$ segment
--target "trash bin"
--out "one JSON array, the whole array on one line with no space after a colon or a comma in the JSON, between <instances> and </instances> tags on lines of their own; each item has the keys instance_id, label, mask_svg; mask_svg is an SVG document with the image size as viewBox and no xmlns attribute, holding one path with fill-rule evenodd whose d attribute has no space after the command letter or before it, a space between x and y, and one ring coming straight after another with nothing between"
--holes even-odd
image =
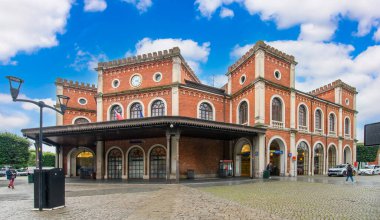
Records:
<instances>
[{"instance_id":1,"label":"trash bin","mask_svg":"<svg viewBox=\"0 0 380 220\"><path fill-rule=\"evenodd\" d=\"M34 175L35 174L32 173L28 174L28 183L34 183Z\"/></svg>"},{"instance_id":2,"label":"trash bin","mask_svg":"<svg viewBox=\"0 0 380 220\"><path fill-rule=\"evenodd\" d=\"M194 170L190 169L188 169L187 172L187 179L194 179Z\"/></svg>"},{"instance_id":3,"label":"trash bin","mask_svg":"<svg viewBox=\"0 0 380 220\"><path fill-rule=\"evenodd\" d=\"M264 179L268 179L270 175L270 172L267 170L266 169L263 173L263 177Z\"/></svg>"},{"instance_id":4,"label":"trash bin","mask_svg":"<svg viewBox=\"0 0 380 220\"><path fill-rule=\"evenodd\" d=\"M34 187L34 207L39 209L39 187L40 181L39 176L42 175L42 208L48 208L50 209L65 206L65 180L64 173L62 168L55 168L48 170L42 170L41 174L36 168L34 175L35 176Z\"/></svg>"}]
</instances>

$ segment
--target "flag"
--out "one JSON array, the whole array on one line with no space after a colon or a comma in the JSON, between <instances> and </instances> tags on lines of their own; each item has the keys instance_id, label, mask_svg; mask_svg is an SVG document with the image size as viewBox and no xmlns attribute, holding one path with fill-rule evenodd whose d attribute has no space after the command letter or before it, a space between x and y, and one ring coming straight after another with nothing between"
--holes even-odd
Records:
<instances>
[{"instance_id":1,"label":"flag","mask_svg":"<svg viewBox=\"0 0 380 220\"><path fill-rule=\"evenodd\" d=\"M114 112L115 112L116 119L119 120L123 120L123 119L122 115L115 110Z\"/></svg>"},{"instance_id":2,"label":"flag","mask_svg":"<svg viewBox=\"0 0 380 220\"><path fill-rule=\"evenodd\" d=\"M143 114L141 110L140 113L140 118L143 118Z\"/></svg>"}]
</instances>

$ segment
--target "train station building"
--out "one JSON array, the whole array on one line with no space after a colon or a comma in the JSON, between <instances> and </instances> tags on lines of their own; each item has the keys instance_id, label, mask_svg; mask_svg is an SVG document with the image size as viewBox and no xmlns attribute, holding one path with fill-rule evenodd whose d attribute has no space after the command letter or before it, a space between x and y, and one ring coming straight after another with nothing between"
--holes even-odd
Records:
<instances>
[{"instance_id":1,"label":"train station building","mask_svg":"<svg viewBox=\"0 0 380 220\"><path fill-rule=\"evenodd\" d=\"M295 88L296 64L295 58L259 41L225 72L229 82L221 88L212 87L202 83L183 58L179 48L155 52L122 59L99 63L96 69L98 74L97 86L61 79L55 81L57 94L71 97L64 116L57 114L56 126L43 128L45 143L55 146L57 150L56 166L63 168L67 177L75 177L103 179L154 179L179 180L186 177L203 178L225 176L261 178L268 162L273 164L272 175L287 176L326 174L329 168L341 163L354 163L356 156L356 89L339 80L308 92L299 91ZM38 128L21 130L26 137L38 140Z\"/></svg>"}]
</instances>

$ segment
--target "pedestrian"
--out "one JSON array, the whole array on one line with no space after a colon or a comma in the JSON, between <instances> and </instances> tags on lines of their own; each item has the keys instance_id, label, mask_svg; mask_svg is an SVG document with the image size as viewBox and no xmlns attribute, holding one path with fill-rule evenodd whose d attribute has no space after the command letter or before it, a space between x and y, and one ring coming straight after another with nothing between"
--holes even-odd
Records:
<instances>
[{"instance_id":1,"label":"pedestrian","mask_svg":"<svg viewBox=\"0 0 380 220\"><path fill-rule=\"evenodd\" d=\"M346 183L350 177L351 180L353 184L354 181L353 178L353 169L350 163L349 165L348 163L347 167L347 171L346 174L347 172Z\"/></svg>"},{"instance_id":2,"label":"pedestrian","mask_svg":"<svg viewBox=\"0 0 380 220\"><path fill-rule=\"evenodd\" d=\"M267 166L266 169L267 170L269 174L269 178L272 178L270 176L272 172L273 168L271 161Z\"/></svg>"},{"instance_id":3,"label":"pedestrian","mask_svg":"<svg viewBox=\"0 0 380 220\"><path fill-rule=\"evenodd\" d=\"M13 172L8 168L6 172L7 179L9 180L8 188L10 188L14 189L14 180L16 177L16 173Z\"/></svg>"}]
</instances>

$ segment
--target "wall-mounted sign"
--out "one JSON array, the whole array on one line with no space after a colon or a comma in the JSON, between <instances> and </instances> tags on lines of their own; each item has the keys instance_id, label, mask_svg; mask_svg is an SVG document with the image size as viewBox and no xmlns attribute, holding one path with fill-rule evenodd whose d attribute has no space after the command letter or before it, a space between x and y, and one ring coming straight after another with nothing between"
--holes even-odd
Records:
<instances>
[{"instance_id":1,"label":"wall-mounted sign","mask_svg":"<svg viewBox=\"0 0 380 220\"><path fill-rule=\"evenodd\" d=\"M288 157L292 157L292 153L288 153Z\"/></svg>"}]
</instances>

